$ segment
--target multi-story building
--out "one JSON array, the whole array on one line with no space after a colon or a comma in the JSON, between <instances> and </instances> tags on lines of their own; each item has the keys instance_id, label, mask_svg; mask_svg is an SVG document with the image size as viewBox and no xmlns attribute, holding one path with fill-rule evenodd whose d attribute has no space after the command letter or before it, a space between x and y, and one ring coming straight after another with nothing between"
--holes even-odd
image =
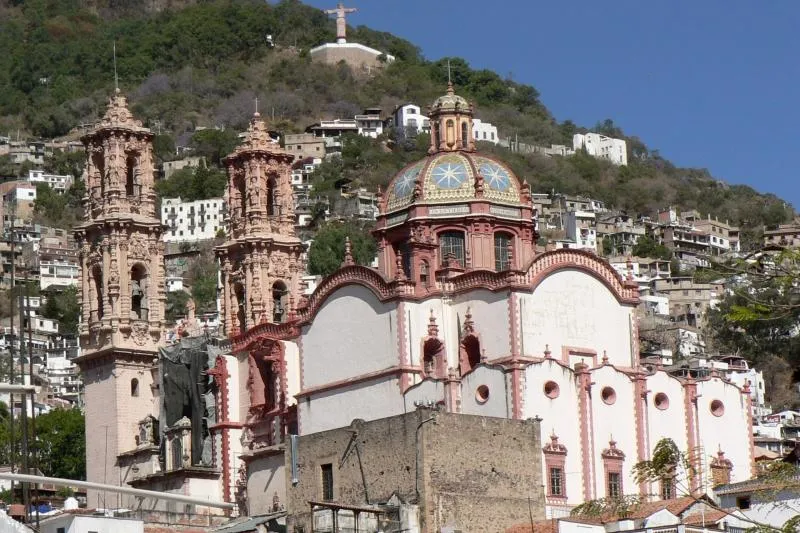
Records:
<instances>
[{"instance_id":1,"label":"multi-story building","mask_svg":"<svg viewBox=\"0 0 800 533\"><path fill-rule=\"evenodd\" d=\"M284 149L288 152L292 154L298 159L315 158L313 159L324 158L326 154L326 147L325 142L312 133L302 133L300 134L285 134L283 138L284 142Z\"/></svg>"},{"instance_id":2,"label":"multi-story building","mask_svg":"<svg viewBox=\"0 0 800 533\"><path fill-rule=\"evenodd\" d=\"M800 247L800 223L796 221L788 224L781 224L777 226L764 228L763 241L765 247L773 246L788 247Z\"/></svg>"},{"instance_id":3,"label":"multi-story building","mask_svg":"<svg viewBox=\"0 0 800 533\"><path fill-rule=\"evenodd\" d=\"M479 119L473 119L473 126L472 130L475 141L489 142L495 144L499 144L499 137L497 127L487 122L483 122Z\"/></svg>"},{"instance_id":4,"label":"multi-story building","mask_svg":"<svg viewBox=\"0 0 800 533\"><path fill-rule=\"evenodd\" d=\"M656 279L654 287L656 291L669 297L670 307L670 315L676 322L684 322L689 325L698 327L702 325L708 309L719 301L720 288L713 284L707 283L697 283L690 277L672 277L665 279Z\"/></svg>"},{"instance_id":5,"label":"multi-story building","mask_svg":"<svg viewBox=\"0 0 800 533\"><path fill-rule=\"evenodd\" d=\"M45 184L55 191L61 193L66 192L72 185L74 181L74 177L70 175L65 175L49 174L42 170L30 170L28 176L27 181L35 186L38 184Z\"/></svg>"},{"instance_id":6,"label":"multi-story building","mask_svg":"<svg viewBox=\"0 0 800 533\"><path fill-rule=\"evenodd\" d=\"M186 168L196 168L206 164L205 157L201 156L188 156L181 159L172 161L164 161L162 165L162 175L163 179L168 179L177 171Z\"/></svg>"},{"instance_id":7,"label":"multi-story building","mask_svg":"<svg viewBox=\"0 0 800 533\"><path fill-rule=\"evenodd\" d=\"M15 182L13 186L2 195L4 227L10 225L13 220L20 220L30 223L33 213L34 203L37 197L35 185L23 182Z\"/></svg>"},{"instance_id":8,"label":"multi-story building","mask_svg":"<svg viewBox=\"0 0 800 533\"><path fill-rule=\"evenodd\" d=\"M566 237L575 243L575 248L586 249L596 252L598 247L595 225L596 220L595 213L587 211L568 211L565 216L565 223Z\"/></svg>"},{"instance_id":9,"label":"multi-story building","mask_svg":"<svg viewBox=\"0 0 800 533\"><path fill-rule=\"evenodd\" d=\"M9 141L9 154L12 164L18 165L27 162L39 165L44 165L45 149L45 143L38 141Z\"/></svg>"},{"instance_id":10,"label":"multi-story building","mask_svg":"<svg viewBox=\"0 0 800 533\"><path fill-rule=\"evenodd\" d=\"M358 114L354 117L359 135L374 138L376 138L383 133L384 123L381 117L382 108L366 108L362 114Z\"/></svg>"},{"instance_id":11,"label":"multi-story building","mask_svg":"<svg viewBox=\"0 0 800 533\"><path fill-rule=\"evenodd\" d=\"M339 195L333 198L332 214L338 217L351 218L356 218L364 220L375 220L378 212L378 200L376 194L363 188L359 188L355 190L340 190Z\"/></svg>"},{"instance_id":12,"label":"multi-story building","mask_svg":"<svg viewBox=\"0 0 800 533\"><path fill-rule=\"evenodd\" d=\"M391 116L387 121L387 125L401 131L407 136L414 136L421 132L430 133L430 120L426 115L422 114L420 106L410 103L396 106Z\"/></svg>"},{"instance_id":13,"label":"multi-story building","mask_svg":"<svg viewBox=\"0 0 800 533\"><path fill-rule=\"evenodd\" d=\"M597 224L597 239L600 253L605 247L610 248L611 255L630 255L641 237L645 235L646 231L644 225L640 224L632 217L621 214L599 217Z\"/></svg>"},{"instance_id":14,"label":"multi-story building","mask_svg":"<svg viewBox=\"0 0 800 533\"><path fill-rule=\"evenodd\" d=\"M585 149L587 154L599 158L607 159L612 163L616 165L627 165L627 149L625 140L612 138L596 133L590 133L582 134L578 133L573 136L573 147L575 151Z\"/></svg>"},{"instance_id":15,"label":"multi-story building","mask_svg":"<svg viewBox=\"0 0 800 533\"><path fill-rule=\"evenodd\" d=\"M164 242L191 242L214 239L218 232L225 228L225 204L223 198L213 198L201 200L183 202L180 198L164 198L161 205L161 221L167 228L163 236Z\"/></svg>"},{"instance_id":16,"label":"multi-story building","mask_svg":"<svg viewBox=\"0 0 800 533\"><path fill-rule=\"evenodd\" d=\"M712 255L717 256L733 252L739 252L739 227L731 226L727 221L721 222L709 215L703 219L695 209L681 214L682 218L691 224L697 230L709 236L708 242L709 252Z\"/></svg>"}]
</instances>

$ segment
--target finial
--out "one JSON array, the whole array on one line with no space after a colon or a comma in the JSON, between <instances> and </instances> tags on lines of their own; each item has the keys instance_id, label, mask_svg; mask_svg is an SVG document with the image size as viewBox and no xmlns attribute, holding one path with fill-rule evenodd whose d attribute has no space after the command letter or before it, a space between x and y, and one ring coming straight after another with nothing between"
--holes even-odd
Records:
<instances>
[{"instance_id":1,"label":"finial","mask_svg":"<svg viewBox=\"0 0 800 533\"><path fill-rule=\"evenodd\" d=\"M546 344L545 350L544 353L545 358L551 358L551 352L549 348L549 344Z\"/></svg>"},{"instance_id":2,"label":"finial","mask_svg":"<svg viewBox=\"0 0 800 533\"><path fill-rule=\"evenodd\" d=\"M448 78L447 94L452 95L454 94L454 90L452 81L451 76L451 69L450 61L449 58L447 62Z\"/></svg>"},{"instance_id":3,"label":"finial","mask_svg":"<svg viewBox=\"0 0 800 533\"><path fill-rule=\"evenodd\" d=\"M428 337L438 337L438 327L436 323L436 318L435 318L433 309L431 307L428 328Z\"/></svg>"},{"instance_id":4,"label":"finial","mask_svg":"<svg viewBox=\"0 0 800 533\"><path fill-rule=\"evenodd\" d=\"M116 42L114 39L113 44L113 62L114 72L115 90L116 95L120 92L119 88L118 79L117 65L116 54Z\"/></svg>"},{"instance_id":5,"label":"finial","mask_svg":"<svg viewBox=\"0 0 800 533\"><path fill-rule=\"evenodd\" d=\"M607 364L609 361L606 351L605 349L603 352L602 362L603 364Z\"/></svg>"},{"instance_id":6,"label":"finial","mask_svg":"<svg viewBox=\"0 0 800 533\"><path fill-rule=\"evenodd\" d=\"M471 307L467 306L463 328L464 335L472 334L475 332L474 321L472 320Z\"/></svg>"},{"instance_id":7,"label":"finial","mask_svg":"<svg viewBox=\"0 0 800 533\"><path fill-rule=\"evenodd\" d=\"M256 117L260 117L260 115L258 109L258 98L256 95L255 100L255 109L254 116Z\"/></svg>"},{"instance_id":8,"label":"finial","mask_svg":"<svg viewBox=\"0 0 800 533\"><path fill-rule=\"evenodd\" d=\"M396 256L396 267L395 280L401 281L406 279L405 273L403 267L402 254L398 253Z\"/></svg>"},{"instance_id":9,"label":"finial","mask_svg":"<svg viewBox=\"0 0 800 533\"><path fill-rule=\"evenodd\" d=\"M349 266L354 264L352 253L352 247L351 242L349 236L345 236L345 254L343 264L342 266Z\"/></svg>"}]
</instances>

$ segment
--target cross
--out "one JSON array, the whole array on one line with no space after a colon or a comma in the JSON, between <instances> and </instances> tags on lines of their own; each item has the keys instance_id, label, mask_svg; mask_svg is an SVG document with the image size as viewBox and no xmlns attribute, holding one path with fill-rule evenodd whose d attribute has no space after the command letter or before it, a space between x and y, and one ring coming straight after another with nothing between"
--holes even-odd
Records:
<instances>
[{"instance_id":1,"label":"cross","mask_svg":"<svg viewBox=\"0 0 800 533\"><path fill-rule=\"evenodd\" d=\"M448 85L452 83L451 80L451 68L450 59L448 59L447 62L448 81Z\"/></svg>"},{"instance_id":2,"label":"cross","mask_svg":"<svg viewBox=\"0 0 800 533\"><path fill-rule=\"evenodd\" d=\"M337 32L337 43L342 44L346 43L346 14L356 12L357 8L345 8L342 2L338 2L336 9L329 9L324 11L327 15L336 14Z\"/></svg>"},{"instance_id":3,"label":"cross","mask_svg":"<svg viewBox=\"0 0 800 533\"><path fill-rule=\"evenodd\" d=\"M255 100L255 114L258 115L258 98L256 95Z\"/></svg>"}]
</instances>

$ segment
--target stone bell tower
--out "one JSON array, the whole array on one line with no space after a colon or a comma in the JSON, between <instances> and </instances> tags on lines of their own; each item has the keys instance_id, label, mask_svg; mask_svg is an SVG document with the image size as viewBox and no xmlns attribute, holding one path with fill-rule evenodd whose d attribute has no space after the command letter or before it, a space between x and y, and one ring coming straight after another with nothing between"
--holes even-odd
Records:
<instances>
[{"instance_id":1,"label":"stone bell tower","mask_svg":"<svg viewBox=\"0 0 800 533\"><path fill-rule=\"evenodd\" d=\"M255 113L246 132L244 142L225 158L228 175L228 183L225 197L229 213L227 241L215 249L222 268L224 331L229 335L238 335L262 322L280 323L287 320L300 295L300 278L304 269L301 256L302 246L294 231L294 203L291 184L291 163L294 158L269 137L264 121Z\"/></svg>"},{"instance_id":2,"label":"stone bell tower","mask_svg":"<svg viewBox=\"0 0 800 533\"><path fill-rule=\"evenodd\" d=\"M74 231L80 254L81 274L79 301L82 312L80 328L81 357L76 361L81 369L85 385L87 451L87 478L91 481L110 484L125 484L125 474L117 466L117 455L136 447L135 438L137 423L153 412L152 369L162 337L165 302L162 226L155 212L154 176L152 146L153 134L131 115L125 97L117 90L111 99L104 116L96 128L82 139L87 155L84 220ZM110 506L119 503L116 495L107 495L112 501L94 501L90 492L88 504Z\"/></svg>"}]
</instances>

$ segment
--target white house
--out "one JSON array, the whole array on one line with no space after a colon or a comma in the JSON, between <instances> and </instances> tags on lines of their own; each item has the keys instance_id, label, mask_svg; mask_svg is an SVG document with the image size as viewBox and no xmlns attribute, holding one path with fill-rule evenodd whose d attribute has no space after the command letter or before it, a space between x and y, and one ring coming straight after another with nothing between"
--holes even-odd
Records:
<instances>
[{"instance_id":1,"label":"white house","mask_svg":"<svg viewBox=\"0 0 800 533\"><path fill-rule=\"evenodd\" d=\"M420 132L430 133L430 122L428 117L421 113L421 109L418 105L409 103L395 107L392 117L392 123L396 129L400 129L407 134L417 135Z\"/></svg>"},{"instance_id":2,"label":"white house","mask_svg":"<svg viewBox=\"0 0 800 533\"><path fill-rule=\"evenodd\" d=\"M473 134L476 141L481 141L490 142L494 144L499 144L499 139L497 127L487 122L483 122L479 119L473 119Z\"/></svg>"},{"instance_id":3,"label":"white house","mask_svg":"<svg viewBox=\"0 0 800 533\"><path fill-rule=\"evenodd\" d=\"M225 227L224 222L225 204L223 198L214 198L189 202L182 202L180 198L166 198L162 200L161 215L161 222L168 227L163 236L164 242L190 242L213 239L219 230Z\"/></svg>"},{"instance_id":4,"label":"white house","mask_svg":"<svg viewBox=\"0 0 800 533\"><path fill-rule=\"evenodd\" d=\"M374 138L376 138L383 133L383 122L381 118L381 108L366 108L362 114L358 114L354 117L357 129L359 135Z\"/></svg>"},{"instance_id":5,"label":"white house","mask_svg":"<svg viewBox=\"0 0 800 533\"><path fill-rule=\"evenodd\" d=\"M596 251L597 247L597 242L595 224L595 213L587 211L568 211L565 217L565 226L567 238L575 242L576 248L585 249Z\"/></svg>"},{"instance_id":6,"label":"white house","mask_svg":"<svg viewBox=\"0 0 800 533\"><path fill-rule=\"evenodd\" d=\"M80 509L74 511L67 511L41 520L40 533L94 533L103 532L126 533L143 533L145 528L142 520L138 519L99 515L89 515Z\"/></svg>"},{"instance_id":7,"label":"white house","mask_svg":"<svg viewBox=\"0 0 800 533\"><path fill-rule=\"evenodd\" d=\"M61 175L45 173L43 170L30 170L27 181L34 184L44 183L57 192L64 193L73 184L74 180L73 176L69 175Z\"/></svg>"},{"instance_id":8,"label":"white house","mask_svg":"<svg viewBox=\"0 0 800 533\"><path fill-rule=\"evenodd\" d=\"M612 138L596 133L589 133L583 134L575 134L573 137L573 147L576 151L584 148L588 154L598 158L602 158L607 159L616 165L627 165L627 149L625 140Z\"/></svg>"}]
</instances>

